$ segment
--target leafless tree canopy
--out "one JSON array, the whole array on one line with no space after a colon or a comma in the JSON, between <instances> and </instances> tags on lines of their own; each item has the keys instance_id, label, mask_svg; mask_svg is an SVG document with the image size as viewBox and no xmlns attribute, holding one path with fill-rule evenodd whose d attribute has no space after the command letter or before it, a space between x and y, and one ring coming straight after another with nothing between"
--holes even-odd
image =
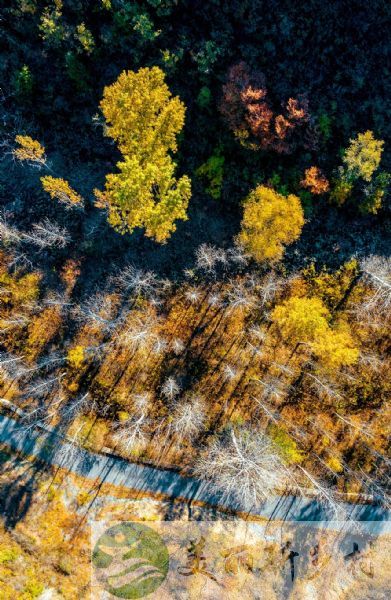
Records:
<instances>
[{"instance_id":1,"label":"leafless tree canopy","mask_svg":"<svg viewBox=\"0 0 391 600\"><path fill-rule=\"evenodd\" d=\"M60 227L46 218L39 223L33 224L32 229L29 233L23 233L21 238L37 246L42 249L49 248L64 248L70 241L70 237L66 229Z\"/></svg>"},{"instance_id":2,"label":"leafless tree canopy","mask_svg":"<svg viewBox=\"0 0 391 600\"><path fill-rule=\"evenodd\" d=\"M186 400L176 406L173 414L172 429L178 442L185 440L191 441L193 439L200 433L204 425L206 416L205 405L202 399L196 396Z\"/></svg>"},{"instance_id":3,"label":"leafless tree canopy","mask_svg":"<svg viewBox=\"0 0 391 600\"><path fill-rule=\"evenodd\" d=\"M177 396L178 396L181 390L179 385L175 378L171 377L168 377L164 382L162 386L161 391L162 395L168 400L171 401Z\"/></svg>"},{"instance_id":4,"label":"leafless tree canopy","mask_svg":"<svg viewBox=\"0 0 391 600\"><path fill-rule=\"evenodd\" d=\"M141 295L148 298L156 295L161 288L161 283L157 277L156 274L151 271L145 271L138 269L131 265L129 265L123 269L121 273L117 275L116 280L117 285L122 289L131 293L136 296Z\"/></svg>"},{"instance_id":5,"label":"leafless tree canopy","mask_svg":"<svg viewBox=\"0 0 391 600\"><path fill-rule=\"evenodd\" d=\"M361 268L371 285L375 293L369 299L364 302L363 308L369 312L375 310L388 310L391 306L391 258L387 258L373 255L365 259L361 263Z\"/></svg>"},{"instance_id":6,"label":"leafless tree canopy","mask_svg":"<svg viewBox=\"0 0 391 600\"><path fill-rule=\"evenodd\" d=\"M127 453L137 448L139 449L145 446L148 440L148 428L149 422L148 413L150 406L151 399L149 394L138 394L133 396L133 405L135 410L135 414L125 420L115 424L116 431L113 436L114 441L122 451Z\"/></svg>"},{"instance_id":7,"label":"leafless tree canopy","mask_svg":"<svg viewBox=\"0 0 391 600\"><path fill-rule=\"evenodd\" d=\"M264 434L254 430L244 429L236 434L232 428L231 431L213 443L204 456L200 458L195 468L195 473L201 478L210 481L213 489L222 493L224 499L236 502L246 510L248 510L271 497L277 490L281 490L287 484L287 470L269 438Z\"/></svg>"}]
</instances>

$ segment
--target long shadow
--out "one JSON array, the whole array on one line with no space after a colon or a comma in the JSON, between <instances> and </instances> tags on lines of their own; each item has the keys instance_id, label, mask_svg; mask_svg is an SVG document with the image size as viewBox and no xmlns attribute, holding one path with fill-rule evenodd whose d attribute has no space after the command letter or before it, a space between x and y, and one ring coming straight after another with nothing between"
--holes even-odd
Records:
<instances>
[{"instance_id":1,"label":"long shadow","mask_svg":"<svg viewBox=\"0 0 391 600\"><path fill-rule=\"evenodd\" d=\"M49 468L38 459L32 463L26 463L26 469L11 482L0 486L0 512L4 518L4 524L7 529L13 529L28 513L35 494L38 488L39 479L43 472ZM13 463L16 468L20 463L17 458Z\"/></svg>"}]
</instances>

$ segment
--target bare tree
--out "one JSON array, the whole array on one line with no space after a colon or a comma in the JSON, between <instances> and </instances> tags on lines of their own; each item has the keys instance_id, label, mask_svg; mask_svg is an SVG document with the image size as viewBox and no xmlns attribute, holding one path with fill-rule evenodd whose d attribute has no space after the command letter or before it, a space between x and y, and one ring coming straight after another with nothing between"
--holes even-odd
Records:
<instances>
[{"instance_id":1,"label":"bare tree","mask_svg":"<svg viewBox=\"0 0 391 600\"><path fill-rule=\"evenodd\" d=\"M196 264L197 268L204 271L208 273L214 273L218 257L215 247L211 245L207 244L201 244L196 251Z\"/></svg>"},{"instance_id":2,"label":"bare tree","mask_svg":"<svg viewBox=\"0 0 391 600\"><path fill-rule=\"evenodd\" d=\"M4 372L8 377L16 380L23 377L28 370L28 367L23 363L24 358L23 356L19 357L11 354L11 353L2 352L0 355L0 370Z\"/></svg>"},{"instance_id":3,"label":"bare tree","mask_svg":"<svg viewBox=\"0 0 391 600\"><path fill-rule=\"evenodd\" d=\"M278 453L267 436L259 431L244 429L237 434L232 430L213 443L204 456L199 459L194 470L198 477L208 480L213 490L221 494L222 501L229 503L237 502L241 508L249 511L260 503L267 500L287 484L287 471Z\"/></svg>"},{"instance_id":4,"label":"bare tree","mask_svg":"<svg viewBox=\"0 0 391 600\"><path fill-rule=\"evenodd\" d=\"M8 214L5 210L0 213L0 240L3 244L7 245L12 244L17 244L22 240L22 235L19 230L8 223Z\"/></svg>"},{"instance_id":5,"label":"bare tree","mask_svg":"<svg viewBox=\"0 0 391 600\"><path fill-rule=\"evenodd\" d=\"M43 429L50 432L53 428L51 424L53 420L57 415L58 408L64 400L64 395L60 392L56 400L48 405L40 404L27 412L24 410L19 422L23 425L22 430L25 433L37 429Z\"/></svg>"},{"instance_id":6,"label":"bare tree","mask_svg":"<svg viewBox=\"0 0 391 600\"><path fill-rule=\"evenodd\" d=\"M309 481L319 503L325 506L331 513L332 520L343 521L347 519L346 509L342 503L338 501L334 493L327 484L320 480L310 473L302 466L298 465L298 469L304 474L305 478Z\"/></svg>"},{"instance_id":7,"label":"bare tree","mask_svg":"<svg viewBox=\"0 0 391 600\"><path fill-rule=\"evenodd\" d=\"M183 440L192 441L200 432L204 425L206 417L205 404L203 400L197 396L194 396L189 399L176 406L172 416L173 416L170 427L175 435L177 443L182 443Z\"/></svg>"},{"instance_id":8,"label":"bare tree","mask_svg":"<svg viewBox=\"0 0 391 600\"><path fill-rule=\"evenodd\" d=\"M278 292L282 286L282 282L276 276L273 272L266 276L266 277L262 282L260 292L260 296L262 304L264 305L273 300Z\"/></svg>"},{"instance_id":9,"label":"bare tree","mask_svg":"<svg viewBox=\"0 0 391 600\"><path fill-rule=\"evenodd\" d=\"M73 314L77 321L84 323L88 323L98 325L101 330L108 331L113 330L117 324L117 322L113 315L114 310L115 308L110 297L102 293L97 293L96 295L90 298L84 303L74 309Z\"/></svg>"},{"instance_id":10,"label":"bare tree","mask_svg":"<svg viewBox=\"0 0 391 600\"><path fill-rule=\"evenodd\" d=\"M288 376L292 376L294 373L294 371L288 366L284 364L277 362L273 361L272 363L272 367L277 369L279 372L284 374Z\"/></svg>"},{"instance_id":11,"label":"bare tree","mask_svg":"<svg viewBox=\"0 0 391 600\"><path fill-rule=\"evenodd\" d=\"M60 412L62 424L66 425L72 421L81 413L91 407L91 402L88 391L87 393L83 395L71 402L66 403L61 409Z\"/></svg>"},{"instance_id":12,"label":"bare tree","mask_svg":"<svg viewBox=\"0 0 391 600\"><path fill-rule=\"evenodd\" d=\"M194 287L190 287L192 288L187 289L184 294L185 298L192 304L196 303L200 300L201 296L201 295L200 291L196 288Z\"/></svg>"},{"instance_id":13,"label":"bare tree","mask_svg":"<svg viewBox=\"0 0 391 600\"><path fill-rule=\"evenodd\" d=\"M28 366L23 362L24 357L19 357L6 353L0 353L0 368L10 380L17 381L32 378L35 373L41 371L50 371L54 366L65 362L66 358L58 354L54 354L49 357L44 357L38 361L36 365Z\"/></svg>"},{"instance_id":14,"label":"bare tree","mask_svg":"<svg viewBox=\"0 0 391 600\"><path fill-rule=\"evenodd\" d=\"M262 394L262 398L265 400L273 400L278 402L283 399L286 395L289 388L284 382L275 377L270 377L264 380L256 379L252 380L261 385L263 389Z\"/></svg>"},{"instance_id":15,"label":"bare tree","mask_svg":"<svg viewBox=\"0 0 391 600\"><path fill-rule=\"evenodd\" d=\"M58 293L52 293L43 299L43 304L47 306L56 306L61 308L59 309L67 309L73 306L74 305L71 301L70 303L68 299L65 295Z\"/></svg>"},{"instance_id":16,"label":"bare tree","mask_svg":"<svg viewBox=\"0 0 391 600\"><path fill-rule=\"evenodd\" d=\"M227 254L224 249L220 248L216 248L215 246L207 244L201 244L196 251L196 264L197 268L209 274L214 273L218 264L222 265L223 267L227 266L228 262Z\"/></svg>"},{"instance_id":17,"label":"bare tree","mask_svg":"<svg viewBox=\"0 0 391 600\"><path fill-rule=\"evenodd\" d=\"M226 298L229 312L235 310L244 311L253 308L256 304L256 299L246 287L243 282L232 282Z\"/></svg>"},{"instance_id":18,"label":"bare tree","mask_svg":"<svg viewBox=\"0 0 391 600\"><path fill-rule=\"evenodd\" d=\"M160 336L156 336L152 349L153 354L162 354L168 350L169 345L167 341L167 340Z\"/></svg>"},{"instance_id":19,"label":"bare tree","mask_svg":"<svg viewBox=\"0 0 391 600\"><path fill-rule=\"evenodd\" d=\"M54 366L58 366L65 363L67 359L64 355L58 352L52 352L49 356L45 356L39 359L36 368L33 370L42 370L47 372L51 370Z\"/></svg>"},{"instance_id":20,"label":"bare tree","mask_svg":"<svg viewBox=\"0 0 391 600\"><path fill-rule=\"evenodd\" d=\"M251 398L262 410L265 414L268 420L272 421L274 424L279 425L280 420L281 422L281 417L280 413L271 410L262 402L257 398L253 396L251 396Z\"/></svg>"},{"instance_id":21,"label":"bare tree","mask_svg":"<svg viewBox=\"0 0 391 600\"><path fill-rule=\"evenodd\" d=\"M263 330L260 326L254 325L248 329L248 333L251 339L257 342L258 343L262 343L266 340L267 336L267 334L264 329Z\"/></svg>"},{"instance_id":22,"label":"bare tree","mask_svg":"<svg viewBox=\"0 0 391 600\"><path fill-rule=\"evenodd\" d=\"M26 316L22 314L15 314L7 318L0 318L0 332L4 333L7 331L17 328L23 328L29 323L30 319Z\"/></svg>"},{"instance_id":23,"label":"bare tree","mask_svg":"<svg viewBox=\"0 0 391 600\"><path fill-rule=\"evenodd\" d=\"M27 253L21 251L17 251L12 253L13 254L8 255L8 260L7 265L9 270L27 269L32 270L33 268L33 264L29 257Z\"/></svg>"},{"instance_id":24,"label":"bare tree","mask_svg":"<svg viewBox=\"0 0 391 600\"><path fill-rule=\"evenodd\" d=\"M366 366L364 367L369 367L375 372L379 372L383 368L384 364L384 360L379 356L373 353L368 352L368 353L361 352L359 358L359 364Z\"/></svg>"},{"instance_id":25,"label":"bare tree","mask_svg":"<svg viewBox=\"0 0 391 600\"><path fill-rule=\"evenodd\" d=\"M78 426L72 434L67 440L59 444L56 448L54 456L54 460L58 463L58 465L64 468L70 467L79 457L81 453L80 442L81 444L81 435L83 428L83 424Z\"/></svg>"},{"instance_id":26,"label":"bare tree","mask_svg":"<svg viewBox=\"0 0 391 600\"><path fill-rule=\"evenodd\" d=\"M207 301L210 306L215 307L220 307L222 304L222 299L220 294L216 293L211 293L213 294L208 295Z\"/></svg>"},{"instance_id":27,"label":"bare tree","mask_svg":"<svg viewBox=\"0 0 391 600\"><path fill-rule=\"evenodd\" d=\"M133 405L136 413L124 421L116 422L115 427L116 431L113 436L113 440L120 448L123 452L129 452L136 448L140 449L146 445L148 441L148 428L149 424L148 413L151 399L149 394L139 394L133 396Z\"/></svg>"},{"instance_id":28,"label":"bare tree","mask_svg":"<svg viewBox=\"0 0 391 600\"><path fill-rule=\"evenodd\" d=\"M318 376L308 372L304 373L311 381L311 386L314 391L318 394L319 398L324 399L342 399L342 396L339 392L336 384L322 379Z\"/></svg>"},{"instance_id":29,"label":"bare tree","mask_svg":"<svg viewBox=\"0 0 391 600\"><path fill-rule=\"evenodd\" d=\"M35 245L42 249L55 247L60 248L64 248L69 243L71 239L66 229L60 227L46 218L40 223L33 224L32 229L29 233L22 233L22 239Z\"/></svg>"},{"instance_id":30,"label":"bare tree","mask_svg":"<svg viewBox=\"0 0 391 600\"><path fill-rule=\"evenodd\" d=\"M246 340L247 345L251 348L254 355L260 357L264 354L264 350L263 345L266 338L266 333L258 327L254 326L248 330L249 339Z\"/></svg>"},{"instance_id":31,"label":"bare tree","mask_svg":"<svg viewBox=\"0 0 391 600\"><path fill-rule=\"evenodd\" d=\"M130 292L135 296L142 295L146 297L154 297L160 288L160 283L155 273L138 269L131 265L129 265L123 269L121 273L116 278L116 283L124 290Z\"/></svg>"},{"instance_id":32,"label":"bare tree","mask_svg":"<svg viewBox=\"0 0 391 600\"><path fill-rule=\"evenodd\" d=\"M362 305L362 308L368 312L376 309L385 310L391 307L391 258L387 258L379 256L372 255L362 261L361 262L361 268L364 274L369 281L375 293Z\"/></svg>"},{"instance_id":33,"label":"bare tree","mask_svg":"<svg viewBox=\"0 0 391 600\"><path fill-rule=\"evenodd\" d=\"M136 448L140 449L146 446L148 439L147 426L148 422L144 415L140 415L139 417L131 417L125 421L117 425L117 430L113 436L113 440L123 452L130 452Z\"/></svg>"},{"instance_id":34,"label":"bare tree","mask_svg":"<svg viewBox=\"0 0 391 600\"><path fill-rule=\"evenodd\" d=\"M175 378L171 377L168 377L164 382L161 388L161 393L167 400L171 401L175 399L179 394L181 390L179 385Z\"/></svg>"},{"instance_id":35,"label":"bare tree","mask_svg":"<svg viewBox=\"0 0 391 600\"><path fill-rule=\"evenodd\" d=\"M119 333L118 338L121 344L127 345L134 349L146 347L157 339L156 329L158 322L156 318L146 314L144 318L138 316L129 323L122 327Z\"/></svg>"},{"instance_id":36,"label":"bare tree","mask_svg":"<svg viewBox=\"0 0 391 600\"><path fill-rule=\"evenodd\" d=\"M183 341L179 338L174 338L171 342L171 348L175 355L179 355L184 351L185 347L185 345Z\"/></svg>"},{"instance_id":37,"label":"bare tree","mask_svg":"<svg viewBox=\"0 0 391 600\"><path fill-rule=\"evenodd\" d=\"M249 263L250 257L245 251L241 245L235 245L234 247L228 250L228 256L230 260L234 264L239 267L244 267Z\"/></svg>"},{"instance_id":38,"label":"bare tree","mask_svg":"<svg viewBox=\"0 0 391 600\"><path fill-rule=\"evenodd\" d=\"M60 386L61 380L64 376L64 373L55 377L49 378L39 379L31 383L24 388L23 393L23 397L28 398L42 398Z\"/></svg>"},{"instance_id":39,"label":"bare tree","mask_svg":"<svg viewBox=\"0 0 391 600\"><path fill-rule=\"evenodd\" d=\"M375 437L366 423L355 422L348 417L340 415L339 413L335 412L335 416L346 425L350 428L358 432L362 435L371 439L375 439Z\"/></svg>"},{"instance_id":40,"label":"bare tree","mask_svg":"<svg viewBox=\"0 0 391 600\"><path fill-rule=\"evenodd\" d=\"M239 373L238 369L234 366L229 364L225 364L223 370L223 377L225 381L232 381L238 377Z\"/></svg>"},{"instance_id":41,"label":"bare tree","mask_svg":"<svg viewBox=\"0 0 391 600\"><path fill-rule=\"evenodd\" d=\"M216 255L217 261L223 268L227 268L229 264L229 258L227 252L222 248L217 248L216 251Z\"/></svg>"}]
</instances>

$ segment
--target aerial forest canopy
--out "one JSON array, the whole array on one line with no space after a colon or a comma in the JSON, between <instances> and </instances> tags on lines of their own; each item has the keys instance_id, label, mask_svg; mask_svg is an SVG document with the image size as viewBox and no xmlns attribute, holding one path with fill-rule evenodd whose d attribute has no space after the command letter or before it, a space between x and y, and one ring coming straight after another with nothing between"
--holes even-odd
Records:
<instances>
[{"instance_id":1,"label":"aerial forest canopy","mask_svg":"<svg viewBox=\"0 0 391 600\"><path fill-rule=\"evenodd\" d=\"M389 508L390 328L391 290L390 43L391 7L385 1L183 0L13 0L0 7L3 52L0 67L1 154L0 173L0 410L16 419L26 435L38 428L68 437L76 454L81 447L98 453L104 448L126 460L173 468L206 481L228 501L241 501L246 512L275 493L316 494L340 518L340 499L376 498Z\"/></svg>"},{"instance_id":2,"label":"aerial forest canopy","mask_svg":"<svg viewBox=\"0 0 391 600\"><path fill-rule=\"evenodd\" d=\"M186 211L190 195L190 179L184 175L177 181L174 176L175 164L168 152L175 153L177 149L176 137L183 127L185 111L185 107L178 97L172 98L167 86L164 82L164 73L159 67L141 69L136 73L130 71L122 73L113 85L105 88L101 108L108 124L107 134L118 142L118 146L125 160L117 164L121 174L106 176L106 188L103 194L97 192L98 200L109 205L109 223L119 231L132 233L134 227L145 227L147 235L159 242L165 241L176 228L175 223L176 219L187 219Z\"/></svg>"}]
</instances>

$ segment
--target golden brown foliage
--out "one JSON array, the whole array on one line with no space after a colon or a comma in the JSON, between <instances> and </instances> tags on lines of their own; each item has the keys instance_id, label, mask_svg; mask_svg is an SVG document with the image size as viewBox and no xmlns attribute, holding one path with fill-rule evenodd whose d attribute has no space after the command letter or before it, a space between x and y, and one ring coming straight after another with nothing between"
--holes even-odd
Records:
<instances>
[{"instance_id":1,"label":"golden brown foliage","mask_svg":"<svg viewBox=\"0 0 391 600\"><path fill-rule=\"evenodd\" d=\"M227 82L223 87L223 96L220 106L220 111L234 134L241 144L253 149L273 150L282 153L291 153L301 137L304 145L311 144L310 138L308 104L305 99L289 98L283 114L276 113L271 106L265 84L265 77L260 72L250 72L249 68L245 62L240 62L229 69Z\"/></svg>"},{"instance_id":2,"label":"golden brown foliage","mask_svg":"<svg viewBox=\"0 0 391 600\"><path fill-rule=\"evenodd\" d=\"M301 182L302 186L310 190L312 194L318 195L323 194L329 191L329 183L327 179L318 167L313 166L305 170L304 178Z\"/></svg>"}]
</instances>

